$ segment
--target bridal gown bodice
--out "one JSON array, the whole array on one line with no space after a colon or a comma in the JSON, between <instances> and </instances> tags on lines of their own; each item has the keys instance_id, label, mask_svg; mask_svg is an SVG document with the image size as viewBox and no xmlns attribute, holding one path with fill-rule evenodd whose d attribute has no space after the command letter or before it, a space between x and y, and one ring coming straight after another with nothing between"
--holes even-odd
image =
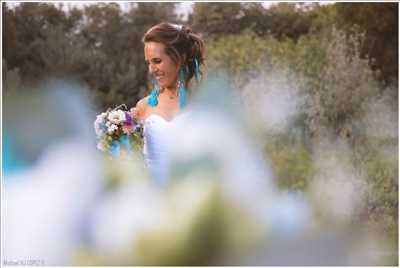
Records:
<instances>
[{"instance_id":1,"label":"bridal gown bodice","mask_svg":"<svg viewBox=\"0 0 400 268\"><path fill-rule=\"evenodd\" d=\"M145 160L150 172L151 177L156 183L161 185L165 185L167 181L169 160L168 154L169 150L170 138L171 138L169 134L171 126L171 122L166 120L162 117L158 115L154 114L146 118L144 122L144 146L143 151Z\"/></svg>"}]
</instances>

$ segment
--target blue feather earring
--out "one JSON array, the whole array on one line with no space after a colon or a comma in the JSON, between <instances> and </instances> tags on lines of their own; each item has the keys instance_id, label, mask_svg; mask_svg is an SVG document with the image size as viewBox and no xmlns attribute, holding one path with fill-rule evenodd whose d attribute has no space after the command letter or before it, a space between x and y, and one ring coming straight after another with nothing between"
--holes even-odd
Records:
<instances>
[{"instance_id":1,"label":"blue feather earring","mask_svg":"<svg viewBox=\"0 0 400 268\"><path fill-rule=\"evenodd\" d=\"M195 65L195 73L196 81L199 82L199 65L197 60L196 58L194 59Z\"/></svg>"},{"instance_id":2,"label":"blue feather earring","mask_svg":"<svg viewBox=\"0 0 400 268\"><path fill-rule=\"evenodd\" d=\"M155 107L158 103L157 96L158 98L158 94L159 92L158 87L154 80L152 78L153 84L154 85L147 102L151 107Z\"/></svg>"},{"instance_id":3,"label":"blue feather earring","mask_svg":"<svg viewBox=\"0 0 400 268\"><path fill-rule=\"evenodd\" d=\"M180 108L182 108L186 105L187 101L187 96L186 89L184 83L185 85L185 75L183 67L181 67L179 73L179 82L178 80L179 86L179 98Z\"/></svg>"}]
</instances>

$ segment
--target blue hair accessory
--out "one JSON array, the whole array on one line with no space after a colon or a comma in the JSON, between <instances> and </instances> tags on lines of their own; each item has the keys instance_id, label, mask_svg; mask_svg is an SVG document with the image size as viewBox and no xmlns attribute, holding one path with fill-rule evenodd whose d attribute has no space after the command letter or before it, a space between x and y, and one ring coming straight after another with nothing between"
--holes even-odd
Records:
<instances>
[{"instance_id":1,"label":"blue hair accessory","mask_svg":"<svg viewBox=\"0 0 400 268\"><path fill-rule=\"evenodd\" d=\"M154 86L152 90L149 99L148 97L148 102L147 102L150 106L155 107L158 103L157 96L158 98L158 88L154 82Z\"/></svg>"},{"instance_id":2,"label":"blue hair accessory","mask_svg":"<svg viewBox=\"0 0 400 268\"><path fill-rule=\"evenodd\" d=\"M195 65L195 74L197 82L199 81L199 67L197 59L196 58L194 59Z\"/></svg>"},{"instance_id":3,"label":"blue hair accessory","mask_svg":"<svg viewBox=\"0 0 400 268\"><path fill-rule=\"evenodd\" d=\"M187 96L184 79L185 77L185 70L181 67L180 71L179 72L179 82L178 80L179 88L179 98L180 108L182 108L186 105L187 101ZM154 107L157 106L158 102L157 98L159 92L158 88L155 83L154 86L151 92L147 102L150 106Z\"/></svg>"},{"instance_id":4,"label":"blue hair accessory","mask_svg":"<svg viewBox=\"0 0 400 268\"><path fill-rule=\"evenodd\" d=\"M184 74L184 69L182 68L180 69L179 88L179 98L180 108L182 108L186 105L187 101L187 97L186 90L184 84L185 83L184 80L185 75Z\"/></svg>"}]
</instances>

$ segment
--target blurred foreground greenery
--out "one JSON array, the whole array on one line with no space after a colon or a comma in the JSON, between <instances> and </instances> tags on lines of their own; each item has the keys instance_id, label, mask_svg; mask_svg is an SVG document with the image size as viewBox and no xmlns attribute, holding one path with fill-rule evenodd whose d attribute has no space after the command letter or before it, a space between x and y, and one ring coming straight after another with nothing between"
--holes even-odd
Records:
<instances>
[{"instance_id":1,"label":"blurred foreground greenery","mask_svg":"<svg viewBox=\"0 0 400 268\"><path fill-rule=\"evenodd\" d=\"M352 174L358 174L366 184L360 208L351 218L352 224L377 230L392 238L396 248L398 233L398 55L398 3L338 3L330 5L282 3L265 10L259 3L195 3L193 11L187 20L175 15L175 3L130 3L128 11L123 12L118 4L96 4L80 9L71 6L67 12L59 6L45 3L21 3L13 7L3 2L3 98L7 102L7 96L51 76L77 78L87 84L94 102L99 110L122 103L132 105L147 92L148 84L141 37L150 26L165 20L191 25L204 36L206 45L207 73L214 73L222 70L230 75L240 94L250 83L250 94L257 95L268 91L271 87L293 85L293 90L305 100L285 128L278 131L271 129L256 129L264 123L255 118L254 124L265 152L265 158L269 160L278 185L281 189L308 192L311 184L321 176L317 150L329 143L345 144L346 152L331 147L325 151L329 155L345 161ZM330 170L329 164L323 171L327 174L334 174L336 166ZM154 245L142 245L146 249ZM177 256L169 256L172 260Z\"/></svg>"}]
</instances>

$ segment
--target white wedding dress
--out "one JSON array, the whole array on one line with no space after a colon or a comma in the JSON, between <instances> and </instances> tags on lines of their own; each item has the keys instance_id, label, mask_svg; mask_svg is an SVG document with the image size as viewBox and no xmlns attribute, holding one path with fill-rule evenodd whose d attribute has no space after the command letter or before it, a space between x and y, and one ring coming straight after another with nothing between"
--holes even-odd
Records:
<instances>
[{"instance_id":1,"label":"white wedding dress","mask_svg":"<svg viewBox=\"0 0 400 268\"><path fill-rule=\"evenodd\" d=\"M169 154L169 146L171 142L170 130L171 130L173 121L168 121L162 117L156 114L152 114L144 120L144 146L143 150L145 161L150 172L152 179L158 184L163 186L167 184L168 175L169 159L168 152Z\"/></svg>"}]
</instances>

